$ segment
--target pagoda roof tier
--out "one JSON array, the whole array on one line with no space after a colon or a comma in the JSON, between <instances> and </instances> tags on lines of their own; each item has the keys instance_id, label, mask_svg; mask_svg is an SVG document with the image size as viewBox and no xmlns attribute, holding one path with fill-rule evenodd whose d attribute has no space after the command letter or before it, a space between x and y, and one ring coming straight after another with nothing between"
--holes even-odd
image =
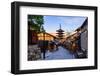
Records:
<instances>
[{"instance_id":1,"label":"pagoda roof tier","mask_svg":"<svg viewBox=\"0 0 100 76\"><path fill-rule=\"evenodd\" d=\"M64 37L62 36L56 36L59 37Z\"/></svg>"},{"instance_id":2,"label":"pagoda roof tier","mask_svg":"<svg viewBox=\"0 0 100 76\"><path fill-rule=\"evenodd\" d=\"M65 34L62 32L57 32L59 33L55 33L58 34Z\"/></svg>"},{"instance_id":3,"label":"pagoda roof tier","mask_svg":"<svg viewBox=\"0 0 100 76\"><path fill-rule=\"evenodd\" d=\"M59 34L56 36L63 36L63 34Z\"/></svg>"},{"instance_id":4,"label":"pagoda roof tier","mask_svg":"<svg viewBox=\"0 0 100 76\"><path fill-rule=\"evenodd\" d=\"M60 35L56 35L59 36L65 36L62 34L58 34Z\"/></svg>"},{"instance_id":5,"label":"pagoda roof tier","mask_svg":"<svg viewBox=\"0 0 100 76\"><path fill-rule=\"evenodd\" d=\"M62 39L64 38L60 38L58 39Z\"/></svg>"},{"instance_id":6,"label":"pagoda roof tier","mask_svg":"<svg viewBox=\"0 0 100 76\"><path fill-rule=\"evenodd\" d=\"M62 38L64 37L60 37L58 38Z\"/></svg>"},{"instance_id":7,"label":"pagoda roof tier","mask_svg":"<svg viewBox=\"0 0 100 76\"><path fill-rule=\"evenodd\" d=\"M59 32L65 32L61 29L55 31Z\"/></svg>"}]
</instances>

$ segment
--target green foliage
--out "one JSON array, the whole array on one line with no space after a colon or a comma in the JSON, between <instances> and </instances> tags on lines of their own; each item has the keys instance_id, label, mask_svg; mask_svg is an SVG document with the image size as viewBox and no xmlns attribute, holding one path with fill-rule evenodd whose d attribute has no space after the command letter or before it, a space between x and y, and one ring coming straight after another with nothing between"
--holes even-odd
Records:
<instances>
[{"instance_id":1,"label":"green foliage","mask_svg":"<svg viewBox=\"0 0 100 76\"><path fill-rule=\"evenodd\" d=\"M43 16L39 15L28 15L28 23L29 29L31 27L33 29L39 32L39 31L43 30L40 28L44 27L42 25L44 24L44 20Z\"/></svg>"}]
</instances>

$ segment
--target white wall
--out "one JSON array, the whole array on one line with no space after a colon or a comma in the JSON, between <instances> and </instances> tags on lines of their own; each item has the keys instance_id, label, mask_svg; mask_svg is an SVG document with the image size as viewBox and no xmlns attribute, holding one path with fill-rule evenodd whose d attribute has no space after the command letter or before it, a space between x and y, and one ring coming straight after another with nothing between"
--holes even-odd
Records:
<instances>
[{"instance_id":1,"label":"white wall","mask_svg":"<svg viewBox=\"0 0 100 76\"><path fill-rule=\"evenodd\" d=\"M10 16L11 12L11 5L9 4L15 0L1 0L0 3L0 76L12 76L14 75L10 73L10 59L11 47L10 49L11 45L11 38L10 40L11 36L10 38L11 34L11 30L10 32L11 28L11 14ZM38 2L51 3L66 4L82 5L98 6L98 8L99 14L100 12L100 0L20 0L23 1ZM67 76L65 75L70 76L68 75L72 76L75 75L79 76L82 75L80 76L88 75L99 76L100 72L100 68L97 70L93 70L77 71L73 71L61 72L49 73L45 73L35 74L33 75L36 76L56 76L54 75L59 76ZM98 61L99 59L99 68L100 66L100 51L98 57L99 57ZM32 76L33 74L26 74L26 76L30 76L28 75ZM98 22L100 19L100 14L98 16ZM99 38L98 42L100 42L100 34L99 36L98 40ZM99 23L98 25L99 27L97 28L100 28ZM99 31L100 33L100 30Z\"/></svg>"}]
</instances>

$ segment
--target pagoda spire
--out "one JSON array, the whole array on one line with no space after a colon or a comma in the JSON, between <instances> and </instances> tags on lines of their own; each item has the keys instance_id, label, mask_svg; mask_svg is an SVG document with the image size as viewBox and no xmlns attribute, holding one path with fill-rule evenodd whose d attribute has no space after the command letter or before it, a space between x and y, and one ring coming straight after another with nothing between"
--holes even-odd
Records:
<instances>
[{"instance_id":1,"label":"pagoda spire","mask_svg":"<svg viewBox=\"0 0 100 76\"><path fill-rule=\"evenodd\" d=\"M61 23L60 25L60 30L61 28Z\"/></svg>"},{"instance_id":2,"label":"pagoda spire","mask_svg":"<svg viewBox=\"0 0 100 76\"><path fill-rule=\"evenodd\" d=\"M56 29L57 33L56 33L59 39L63 39L64 34L63 36L64 32L65 31L61 29L61 24L59 25L60 27L57 31Z\"/></svg>"}]
</instances>

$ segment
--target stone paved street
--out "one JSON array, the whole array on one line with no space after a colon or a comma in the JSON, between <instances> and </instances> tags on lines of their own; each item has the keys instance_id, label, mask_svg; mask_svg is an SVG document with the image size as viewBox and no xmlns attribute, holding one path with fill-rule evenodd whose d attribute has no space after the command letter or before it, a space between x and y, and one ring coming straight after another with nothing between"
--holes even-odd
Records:
<instances>
[{"instance_id":1,"label":"stone paved street","mask_svg":"<svg viewBox=\"0 0 100 76\"><path fill-rule=\"evenodd\" d=\"M75 58L73 54L72 54L66 49L60 46L57 48L60 48L56 51L52 52L46 52L45 56L45 60L49 60L58 59L74 59Z\"/></svg>"}]
</instances>

